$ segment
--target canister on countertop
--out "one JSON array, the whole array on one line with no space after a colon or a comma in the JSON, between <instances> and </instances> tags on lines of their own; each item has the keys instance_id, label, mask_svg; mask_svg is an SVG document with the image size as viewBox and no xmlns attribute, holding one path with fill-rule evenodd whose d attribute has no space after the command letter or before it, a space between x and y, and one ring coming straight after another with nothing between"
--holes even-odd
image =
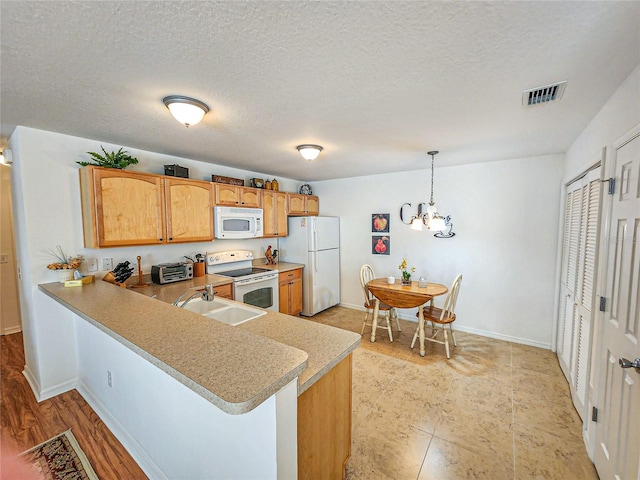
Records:
<instances>
[{"instance_id":1,"label":"canister on countertop","mask_svg":"<svg viewBox=\"0 0 640 480\"><path fill-rule=\"evenodd\" d=\"M271 181L271 186L272 190L277 191L279 191L279 186L278 181L274 178L272 182Z\"/></svg>"},{"instance_id":2,"label":"canister on countertop","mask_svg":"<svg viewBox=\"0 0 640 480\"><path fill-rule=\"evenodd\" d=\"M265 189L270 190L272 189L272 183L271 181L267 179L265 183Z\"/></svg>"},{"instance_id":3,"label":"canister on countertop","mask_svg":"<svg viewBox=\"0 0 640 480\"><path fill-rule=\"evenodd\" d=\"M194 263L193 264L193 276L196 277L203 277L205 274L205 262L196 262Z\"/></svg>"}]
</instances>

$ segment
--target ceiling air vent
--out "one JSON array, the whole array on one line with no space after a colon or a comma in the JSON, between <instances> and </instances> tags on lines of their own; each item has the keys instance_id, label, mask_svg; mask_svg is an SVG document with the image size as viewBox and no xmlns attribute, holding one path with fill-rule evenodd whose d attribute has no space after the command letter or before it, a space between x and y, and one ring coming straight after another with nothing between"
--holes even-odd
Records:
<instances>
[{"instance_id":1,"label":"ceiling air vent","mask_svg":"<svg viewBox=\"0 0 640 480\"><path fill-rule=\"evenodd\" d=\"M566 85L567 81L560 82L524 91L522 97L522 103L523 107L528 107L555 101L559 100L562 98Z\"/></svg>"}]
</instances>

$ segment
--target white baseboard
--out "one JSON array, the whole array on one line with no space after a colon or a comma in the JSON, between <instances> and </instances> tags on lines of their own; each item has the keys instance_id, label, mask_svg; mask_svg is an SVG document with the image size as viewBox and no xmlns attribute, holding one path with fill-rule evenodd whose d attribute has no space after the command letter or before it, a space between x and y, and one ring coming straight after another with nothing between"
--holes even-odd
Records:
<instances>
[{"instance_id":1,"label":"white baseboard","mask_svg":"<svg viewBox=\"0 0 640 480\"><path fill-rule=\"evenodd\" d=\"M40 402L43 399L39 398L40 394L40 386L30 370L26 364L22 372L36 398L36 401Z\"/></svg>"},{"instance_id":2,"label":"white baseboard","mask_svg":"<svg viewBox=\"0 0 640 480\"><path fill-rule=\"evenodd\" d=\"M510 342L532 346L544 349L551 350L551 343L540 342L524 338L506 335L494 332L478 329L460 324L456 322L454 330L459 331ZM360 305L355 305L344 303L340 303L339 306L340 306L365 312L364 306ZM410 316L405 314L400 314L399 318L416 323L418 319L414 316Z\"/></svg>"},{"instance_id":3,"label":"white baseboard","mask_svg":"<svg viewBox=\"0 0 640 480\"><path fill-rule=\"evenodd\" d=\"M486 331L462 325L456 324L455 328L454 330L473 334L519 344L527 345L548 350L551 350L551 344L513 336L505 335L493 332Z\"/></svg>"},{"instance_id":4,"label":"white baseboard","mask_svg":"<svg viewBox=\"0 0 640 480\"><path fill-rule=\"evenodd\" d=\"M25 365L23 372L22 372L33 392L36 398L37 402L40 402L51 398L76 388L77 379L72 379L66 382L62 383L43 389L41 387L28 367Z\"/></svg>"},{"instance_id":5,"label":"white baseboard","mask_svg":"<svg viewBox=\"0 0 640 480\"><path fill-rule=\"evenodd\" d=\"M102 403L83 382L78 381L77 386L78 391L114 435L131 455L147 476L152 480L169 480L167 476L163 473L140 445L126 430L112 414L106 409Z\"/></svg>"}]
</instances>

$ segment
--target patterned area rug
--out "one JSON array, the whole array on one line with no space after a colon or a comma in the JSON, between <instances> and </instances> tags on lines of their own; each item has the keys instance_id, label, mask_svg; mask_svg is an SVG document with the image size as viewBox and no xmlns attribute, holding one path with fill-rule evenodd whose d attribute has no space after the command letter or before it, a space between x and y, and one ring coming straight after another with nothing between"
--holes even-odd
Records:
<instances>
[{"instance_id":1,"label":"patterned area rug","mask_svg":"<svg viewBox=\"0 0 640 480\"><path fill-rule=\"evenodd\" d=\"M99 480L85 455L71 431L67 431L36 446L20 455L28 462L32 464L34 468L45 480Z\"/></svg>"}]
</instances>

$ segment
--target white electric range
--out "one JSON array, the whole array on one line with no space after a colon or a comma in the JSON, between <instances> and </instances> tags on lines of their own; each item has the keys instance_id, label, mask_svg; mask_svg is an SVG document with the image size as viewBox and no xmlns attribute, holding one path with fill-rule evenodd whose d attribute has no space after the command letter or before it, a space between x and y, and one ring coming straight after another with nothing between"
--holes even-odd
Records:
<instances>
[{"instance_id":1,"label":"white electric range","mask_svg":"<svg viewBox=\"0 0 640 480\"><path fill-rule=\"evenodd\" d=\"M278 279L278 271L253 266L254 255L252 251L243 250L215 252L207 253L207 263L206 270L207 274L214 274L231 278L233 282L233 294L236 301L278 312L279 308Z\"/></svg>"}]
</instances>

